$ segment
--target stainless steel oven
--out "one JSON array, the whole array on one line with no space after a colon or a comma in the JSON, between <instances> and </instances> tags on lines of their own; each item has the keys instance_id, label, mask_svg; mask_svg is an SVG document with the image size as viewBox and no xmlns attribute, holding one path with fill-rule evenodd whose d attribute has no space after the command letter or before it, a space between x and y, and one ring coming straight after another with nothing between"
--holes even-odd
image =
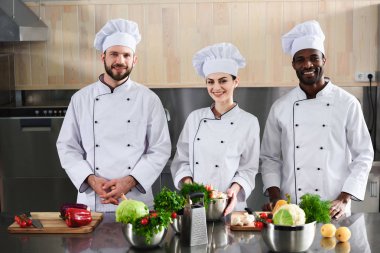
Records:
<instances>
[{"instance_id":1,"label":"stainless steel oven","mask_svg":"<svg viewBox=\"0 0 380 253\"><path fill-rule=\"evenodd\" d=\"M30 210L33 211L57 211L63 202L76 202L76 190L60 164L56 147L56 142L64 116L66 111L66 107L10 107L8 108L0 108L0 194L1 211L14 212Z\"/></svg>"}]
</instances>

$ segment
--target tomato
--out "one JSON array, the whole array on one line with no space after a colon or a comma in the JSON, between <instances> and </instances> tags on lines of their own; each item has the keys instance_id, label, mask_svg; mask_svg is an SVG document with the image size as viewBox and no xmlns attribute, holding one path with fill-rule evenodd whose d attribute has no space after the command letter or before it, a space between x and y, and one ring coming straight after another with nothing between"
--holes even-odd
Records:
<instances>
[{"instance_id":1,"label":"tomato","mask_svg":"<svg viewBox=\"0 0 380 253\"><path fill-rule=\"evenodd\" d=\"M260 218L265 219L269 218L268 217L267 213L263 213L265 212L261 213L260 214Z\"/></svg>"},{"instance_id":2,"label":"tomato","mask_svg":"<svg viewBox=\"0 0 380 253\"><path fill-rule=\"evenodd\" d=\"M272 219L267 219L265 220L269 223L273 223Z\"/></svg>"},{"instance_id":3,"label":"tomato","mask_svg":"<svg viewBox=\"0 0 380 253\"><path fill-rule=\"evenodd\" d=\"M141 224L145 226L146 225L150 222L149 221L147 218L143 218L142 220L141 218Z\"/></svg>"},{"instance_id":4,"label":"tomato","mask_svg":"<svg viewBox=\"0 0 380 253\"><path fill-rule=\"evenodd\" d=\"M150 215L151 218L155 218L159 215L155 212L152 212Z\"/></svg>"},{"instance_id":5,"label":"tomato","mask_svg":"<svg viewBox=\"0 0 380 253\"><path fill-rule=\"evenodd\" d=\"M177 218L177 214L178 213L174 212L171 214L171 218L176 219Z\"/></svg>"},{"instance_id":6,"label":"tomato","mask_svg":"<svg viewBox=\"0 0 380 253\"><path fill-rule=\"evenodd\" d=\"M255 227L261 230L262 229L264 225L263 222L259 221L256 221L254 224Z\"/></svg>"}]
</instances>

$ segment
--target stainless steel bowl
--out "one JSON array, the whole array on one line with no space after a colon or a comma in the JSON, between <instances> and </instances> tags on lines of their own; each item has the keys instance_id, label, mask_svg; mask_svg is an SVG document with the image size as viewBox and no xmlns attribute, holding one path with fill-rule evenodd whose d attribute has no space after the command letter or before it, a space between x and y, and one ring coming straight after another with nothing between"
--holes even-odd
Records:
<instances>
[{"instance_id":1,"label":"stainless steel bowl","mask_svg":"<svg viewBox=\"0 0 380 253\"><path fill-rule=\"evenodd\" d=\"M177 216L173 221L171 224L172 227L175 233L177 234L181 233L182 225L183 215L177 215Z\"/></svg>"},{"instance_id":2,"label":"stainless steel bowl","mask_svg":"<svg viewBox=\"0 0 380 253\"><path fill-rule=\"evenodd\" d=\"M152 237L149 244L146 242L146 238L143 236L136 235L133 231L133 226L130 224L123 224L122 229L124 236L128 242L129 243L134 247L142 249L147 249L157 247L164 240L167 230L168 229L163 229L158 233L152 236Z\"/></svg>"},{"instance_id":3,"label":"stainless steel bowl","mask_svg":"<svg viewBox=\"0 0 380 253\"><path fill-rule=\"evenodd\" d=\"M206 210L206 220L210 221L214 221L219 220L223 217L223 213L228 203L228 199L211 199L211 200Z\"/></svg>"},{"instance_id":4,"label":"stainless steel bowl","mask_svg":"<svg viewBox=\"0 0 380 253\"><path fill-rule=\"evenodd\" d=\"M302 252L308 250L312 244L314 240L316 228L316 221L300 226L281 226L270 224L265 224L261 232L263 239L266 244L272 251L277 252Z\"/></svg>"}]
</instances>

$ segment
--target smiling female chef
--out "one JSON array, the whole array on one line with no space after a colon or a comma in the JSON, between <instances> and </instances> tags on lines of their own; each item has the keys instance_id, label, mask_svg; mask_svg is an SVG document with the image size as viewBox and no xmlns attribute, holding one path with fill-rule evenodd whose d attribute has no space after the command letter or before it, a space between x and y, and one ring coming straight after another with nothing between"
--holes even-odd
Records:
<instances>
[{"instance_id":1,"label":"smiling female chef","mask_svg":"<svg viewBox=\"0 0 380 253\"><path fill-rule=\"evenodd\" d=\"M171 171L174 183L177 188L181 188L182 184L194 182L213 185L216 190L226 192L231 202L224 212L225 216L235 209L240 210L247 206L245 202L255 186L255 176L258 170L260 140L259 139L259 125L256 117L240 108L233 98L234 91L239 84L238 69L245 66L245 60L235 46L229 43L220 43L205 48L196 53L193 58L193 65L199 75L205 79L207 90L214 102L211 106L193 111L188 117L178 140L176 153L171 166Z\"/></svg>"},{"instance_id":2,"label":"smiling female chef","mask_svg":"<svg viewBox=\"0 0 380 253\"><path fill-rule=\"evenodd\" d=\"M270 111L266 124L260 154L264 190L268 192L271 202L275 202L280 197L284 198L286 193L290 194L292 201L298 204L302 195L308 193L319 194L323 200L332 200L330 213L331 217L338 218L345 213L350 213L350 199L363 200L368 176L373 160L373 150L369 133L363 115L359 101L352 95L332 83L324 74L326 60L323 41L325 37L318 21L308 21L296 26L281 38L284 51L293 57L292 65L299 80L299 85L274 103ZM271 205L266 205L265 209L271 209Z\"/></svg>"}]
</instances>

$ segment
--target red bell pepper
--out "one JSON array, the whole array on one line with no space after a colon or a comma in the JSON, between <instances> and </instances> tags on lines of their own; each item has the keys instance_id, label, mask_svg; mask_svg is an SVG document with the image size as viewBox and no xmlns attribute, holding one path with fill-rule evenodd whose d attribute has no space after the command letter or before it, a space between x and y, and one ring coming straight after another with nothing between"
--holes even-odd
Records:
<instances>
[{"instance_id":1,"label":"red bell pepper","mask_svg":"<svg viewBox=\"0 0 380 253\"><path fill-rule=\"evenodd\" d=\"M68 208L66 211L65 217L65 221L68 227L77 227L84 226L90 223L92 220L91 212L87 210L83 209L75 208Z\"/></svg>"},{"instance_id":2,"label":"red bell pepper","mask_svg":"<svg viewBox=\"0 0 380 253\"><path fill-rule=\"evenodd\" d=\"M61 205L60 210L60 217L63 219L65 219L66 210L69 208L77 208L81 209L90 210L88 206L84 204L78 203L65 203Z\"/></svg>"}]
</instances>

